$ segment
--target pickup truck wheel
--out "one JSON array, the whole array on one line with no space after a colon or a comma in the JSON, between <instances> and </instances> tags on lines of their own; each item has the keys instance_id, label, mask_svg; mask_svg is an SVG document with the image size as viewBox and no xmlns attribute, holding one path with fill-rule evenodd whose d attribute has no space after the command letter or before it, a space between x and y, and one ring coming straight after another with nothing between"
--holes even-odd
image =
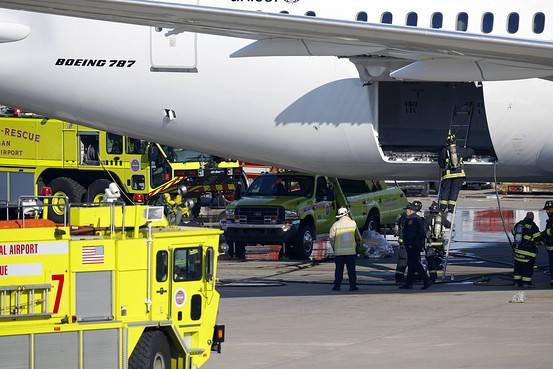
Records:
<instances>
[{"instance_id":1,"label":"pickup truck wheel","mask_svg":"<svg viewBox=\"0 0 553 369\"><path fill-rule=\"evenodd\" d=\"M315 230L313 225L304 223L300 225L298 235L297 233L296 238L293 243L294 255L299 259L308 259L312 253L314 240L316 239L316 235Z\"/></svg>"},{"instance_id":2,"label":"pickup truck wheel","mask_svg":"<svg viewBox=\"0 0 553 369\"><path fill-rule=\"evenodd\" d=\"M380 221L378 217L372 214L370 214L367 218L367 219L364 226L361 231L362 234L362 232L367 230L380 232Z\"/></svg>"}]
</instances>

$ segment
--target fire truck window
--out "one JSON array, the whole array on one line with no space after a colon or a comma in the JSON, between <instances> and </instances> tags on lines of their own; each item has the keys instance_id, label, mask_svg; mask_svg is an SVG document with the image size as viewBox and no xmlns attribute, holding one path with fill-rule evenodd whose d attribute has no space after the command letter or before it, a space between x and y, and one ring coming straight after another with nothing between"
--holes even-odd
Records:
<instances>
[{"instance_id":1,"label":"fire truck window","mask_svg":"<svg viewBox=\"0 0 553 369\"><path fill-rule=\"evenodd\" d=\"M117 134L107 133L106 136L106 145L107 153L110 154L121 154L123 153L122 144L122 136Z\"/></svg>"},{"instance_id":2,"label":"fire truck window","mask_svg":"<svg viewBox=\"0 0 553 369\"><path fill-rule=\"evenodd\" d=\"M99 159L98 155L99 151L98 136L97 134L79 134L80 141L81 159L81 164L86 165L99 165Z\"/></svg>"},{"instance_id":3,"label":"fire truck window","mask_svg":"<svg viewBox=\"0 0 553 369\"><path fill-rule=\"evenodd\" d=\"M168 274L168 252L166 251L159 251L156 256L156 278L157 282L164 282L167 280Z\"/></svg>"},{"instance_id":4,"label":"fire truck window","mask_svg":"<svg viewBox=\"0 0 553 369\"><path fill-rule=\"evenodd\" d=\"M131 179L132 185L132 189L135 190L144 190L145 188L145 177L142 175L133 175Z\"/></svg>"},{"instance_id":5,"label":"fire truck window","mask_svg":"<svg viewBox=\"0 0 553 369\"><path fill-rule=\"evenodd\" d=\"M173 279L175 282L184 281L190 281L201 280L202 276L202 254L200 246L195 248L184 248L176 249L174 253L174 266Z\"/></svg>"},{"instance_id":6,"label":"fire truck window","mask_svg":"<svg viewBox=\"0 0 553 369\"><path fill-rule=\"evenodd\" d=\"M126 144L126 153L129 154L143 154L145 153L146 143L144 140L137 139L129 137L127 137Z\"/></svg>"}]
</instances>

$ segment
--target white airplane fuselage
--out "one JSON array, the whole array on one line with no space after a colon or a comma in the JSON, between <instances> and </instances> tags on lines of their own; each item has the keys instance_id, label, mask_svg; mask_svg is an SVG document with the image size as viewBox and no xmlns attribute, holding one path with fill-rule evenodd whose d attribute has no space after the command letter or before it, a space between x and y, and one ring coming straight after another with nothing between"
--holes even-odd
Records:
<instances>
[{"instance_id":1,"label":"white airplane fuselage","mask_svg":"<svg viewBox=\"0 0 553 369\"><path fill-rule=\"evenodd\" d=\"M349 178L438 179L439 171L434 161L408 159L412 153L436 153L445 143L453 109L469 100L474 103L474 130L466 145L474 143L486 159L467 163L467 173L471 179L491 179L494 174L493 160L497 161L497 180L550 181L553 170L553 141L550 106L553 95L553 83L543 79L475 83L406 82L375 78L372 84L364 84L354 64L349 59L332 56L290 56L229 58L231 54L250 44L253 40L200 34L181 33L173 36L148 27L0 9L0 22L27 25L31 33L21 41L0 43L0 102L52 117L167 144L275 166ZM426 27L433 12L442 11L445 26L451 24L460 10L469 13L469 31L479 32L480 15L488 10L494 12L497 29L502 28L510 11L520 12L520 29L529 29L533 13L542 12L553 19L553 6L543 1L497 1L491 2L467 1L454 5L433 1L421 1L409 6L403 1L376 2L354 1L335 2L302 0L292 5L284 1L236 1L211 0L203 5L272 12L284 10L300 15L312 9L320 17L353 19L360 9L367 11L370 22L378 23L381 12L389 11L403 21L409 11L416 11L421 25ZM550 40L553 27L546 27L543 34L521 33L520 37ZM175 119L167 117L166 109L174 111ZM404 155L399 159L391 158L393 153ZM499 37L508 32L497 30ZM464 91L457 96L456 87Z\"/></svg>"}]
</instances>

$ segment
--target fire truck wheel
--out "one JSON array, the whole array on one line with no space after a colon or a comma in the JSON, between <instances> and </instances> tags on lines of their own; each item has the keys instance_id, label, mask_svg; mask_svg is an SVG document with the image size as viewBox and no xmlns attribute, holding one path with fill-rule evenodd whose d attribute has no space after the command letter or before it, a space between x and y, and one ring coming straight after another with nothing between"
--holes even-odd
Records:
<instances>
[{"instance_id":1,"label":"fire truck wheel","mask_svg":"<svg viewBox=\"0 0 553 369\"><path fill-rule=\"evenodd\" d=\"M108 188L111 182L107 179L98 179L91 183L88 187L85 198L87 202L95 202L93 203L103 202L104 195L105 193L105 189Z\"/></svg>"},{"instance_id":2,"label":"fire truck wheel","mask_svg":"<svg viewBox=\"0 0 553 369\"><path fill-rule=\"evenodd\" d=\"M166 335L160 331L145 331L142 335L137 345L134 349L129 359L129 369L170 369L170 347Z\"/></svg>"},{"instance_id":3,"label":"fire truck wheel","mask_svg":"<svg viewBox=\"0 0 553 369\"><path fill-rule=\"evenodd\" d=\"M52 196L67 196L69 203L77 203L82 201L85 191L84 187L72 179L67 177L58 177L51 181L48 185L52 190ZM63 206L67 200L60 198L52 198L52 206L48 210L48 219L49 219L56 223L63 223L65 207Z\"/></svg>"},{"instance_id":4,"label":"fire truck wheel","mask_svg":"<svg viewBox=\"0 0 553 369\"><path fill-rule=\"evenodd\" d=\"M312 253L314 240L316 239L316 235L314 226L308 223L301 223L298 232L293 242L293 251L296 258L303 260L308 259Z\"/></svg>"}]
</instances>

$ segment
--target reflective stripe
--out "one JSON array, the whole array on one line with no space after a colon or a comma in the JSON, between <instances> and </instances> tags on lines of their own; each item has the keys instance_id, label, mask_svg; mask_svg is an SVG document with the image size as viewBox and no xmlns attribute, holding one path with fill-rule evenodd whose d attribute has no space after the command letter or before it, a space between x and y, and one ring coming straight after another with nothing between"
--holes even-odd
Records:
<instances>
[{"instance_id":1,"label":"reflective stripe","mask_svg":"<svg viewBox=\"0 0 553 369\"><path fill-rule=\"evenodd\" d=\"M355 228L347 226L349 227L339 228L336 231L334 249L335 255L350 255L356 253L355 232Z\"/></svg>"},{"instance_id":2,"label":"reflective stripe","mask_svg":"<svg viewBox=\"0 0 553 369\"><path fill-rule=\"evenodd\" d=\"M536 257L537 254L529 251L518 249L515 250L515 255L521 255L531 257Z\"/></svg>"},{"instance_id":3,"label":"reflective stripe","mask_svg":"<svg viewBox=\"0 0 553 369\"><path fill-rule=\"evenodd\" d=\"M453 178L466 177L464 170L458 173L451 173L450 170L446 170L444 176L443 174L442 179L449 179Z\"/></svg>"}]
</instances>

